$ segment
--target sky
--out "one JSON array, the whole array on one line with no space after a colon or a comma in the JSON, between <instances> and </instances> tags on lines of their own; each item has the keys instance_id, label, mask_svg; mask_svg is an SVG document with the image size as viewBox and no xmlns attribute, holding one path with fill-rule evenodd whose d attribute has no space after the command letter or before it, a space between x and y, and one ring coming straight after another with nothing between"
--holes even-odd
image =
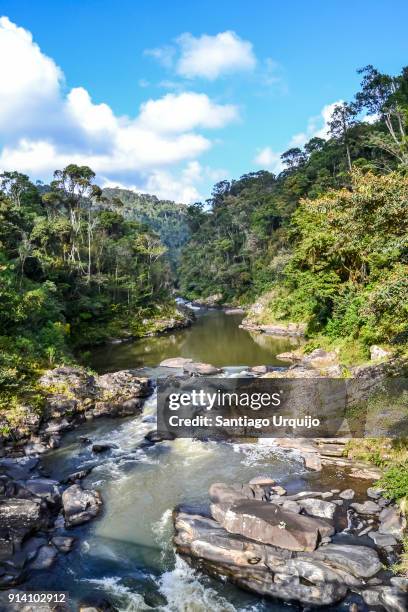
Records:
<instances>
[{"instance_id":1,"label":"sky","mask_svg":"<svg viewBox=\"0 0 408 612\"><path fill-rule=\"evenodd\" d=\"M122 186L184 203L207 199L215 182L262 169L278 172L282 169L280 155L291 146L301 146L313 136L327 137L327 123L335 102L352 99L361 81L355 70L370 63L382 71L395 75L408 61L408 38L406 34L408 3L404 0L360 0L356 3L333 0L293 0L289 3L275 0L208 0L204 2L151 0L0 0L0 170L19 170L35 180L50 181L54 170L71 163L91 166L101 186Z\"/></svg>"}]
</instances>

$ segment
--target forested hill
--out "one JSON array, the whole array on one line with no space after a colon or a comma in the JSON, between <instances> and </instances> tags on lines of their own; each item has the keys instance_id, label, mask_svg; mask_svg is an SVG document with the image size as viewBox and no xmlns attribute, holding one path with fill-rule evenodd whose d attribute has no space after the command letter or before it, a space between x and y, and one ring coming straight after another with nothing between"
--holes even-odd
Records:
<instances>
[{"instance_id":1,"label":"forested hill","mask_svg":"<svg viewBox=\"0 0 408 612\"><path fill-rule=\"evenodd\" d=\"M191 238L184 250L179 272L180 287L184 296L195 298L218 294L224 302L252 303L263 293L269 294L262 322L293 321L306 323L309 337L319 337L318 343L343 343L364 358L371 343L385 343L397 348L408 345L408 67L396 76L386 75L369 66L360 71L362 78L361 87L352 102L337 104L331 119L329 139L313 138L301 148L293 148L282 154L285 170L277 176L265 171L244 175L238 180L220 182L214 188L209 208L199 204L190 207Z\"/></svg>"},{"instance_id":2,"label":"forested hill","mask_svg":"<svg viewBox=\"0 0 408 612\"><path fill-rule=\"evenodd\" d=\"M153 195L137 193L137 192L120 188L103 188L103 196L108 207L118 209L126 219L141 222L157 233L161 241L168 248L167 255L172 265L174 273L179 261L181 249L187 241L190 233L188 222L188 207L184 204L176 203L169 200L161 200Z\"/></svg>"}]
</instances>

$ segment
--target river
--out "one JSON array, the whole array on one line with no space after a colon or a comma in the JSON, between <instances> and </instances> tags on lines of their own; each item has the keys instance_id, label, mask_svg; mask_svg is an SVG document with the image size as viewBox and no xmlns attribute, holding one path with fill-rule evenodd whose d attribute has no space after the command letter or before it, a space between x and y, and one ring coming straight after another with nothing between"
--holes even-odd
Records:
<instances>
[{"instance_id":1,"label":"river","mask_svg":"<svg viewBox=\"0 0 408 612\"><path fill-rule=\"evenodd\" d=\"M146 402L142 415L124 420L102 420L84 425L66 435L61 447L47 454L41 462L48 475L61 478L79 469L95 466L83 486L100 489L104 502L104 511L101 518L85 526L69 531L79 539L72 553L60 557L51 570L34 574L28 584L29 588L70 591L73 611L77 609L76 603L89 594L108 596L121 612L152 610L164 612L186 612L281 611L295 608L278 602L264 601L232 586L198 574L173 553L171 512L178 503L202 504L207 502L208 487L213 481L245 482L257 475L270 476L291 490L301 487L316 486L317 475L307 474L297 456L280 453L260 444L237 444L196 441L185 439L162 443L148 448L138 448L145 434L155 427L155 396ZM276 358L276 354L291 347L290 341L259 335L255 336L239 328L240 315L227 315L220 310L199 311L197 321L190 329L125 344L111 345L94 351L92 365L99 372L128 368L139 368L153 377L164 373L157 365L162 359L179 355L228 367L232 375L247 366L264 364L283 365ZM79 435L90 437L93 442L110 440L119 447L105 455L94 455L90 444L79 443Z\"/></svg>"}]
</instances>

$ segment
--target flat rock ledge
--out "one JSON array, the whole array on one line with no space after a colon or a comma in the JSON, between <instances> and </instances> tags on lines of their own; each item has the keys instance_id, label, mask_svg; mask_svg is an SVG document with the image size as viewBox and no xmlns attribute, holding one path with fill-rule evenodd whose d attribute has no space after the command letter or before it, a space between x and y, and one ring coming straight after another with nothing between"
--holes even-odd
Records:
<instances>
[{"instance_id":1,"label":"flat rock ledge","mask_svg":"<svg viewBox=\"0 0 408 612\"><path fill-rule=\"evenodd\" d=\"M287 496L285 489L268 478L259 477L244 485L215 483L209 489L210 504L209 513L189 507L180 506L174 511L175 543L176 550L195 568L257 594L307 606L330 606L343 600L350 591L359 594L364 602L390 612L406 610L400 603L406 601L406 582L387 578L383 570L384 549L368 537L360 543L346 536L353 529L350 515L359 519L358 529L368 524L370 530L378 529L375 533L382 533L381 526L385 524L388 529L387 534L395 533L401 526L394 507L378 508L365 506L363 510L350 508L349 503L354 496L348 490L344 499L334 499L335 493L303 491ZM348 527L339 533L336 526L341 524L341 515L348 518ZM375 515L369 519L364 515L367 508ZM393 541L388 538L387 547Z\"/></svg>"},{"instance_id":2,"label":"flat rock ledge","mask_svg":"<svg viewBox=\"0 0 408 612\"><path fill-rule=\"evenodd\" d=\"M306 325L301 323L273 324L258 324L250 319L244 319L239 327L248 331L263 333L267 335L278 336L301 337L305 336Z\"/></svg>"}]
</instances>

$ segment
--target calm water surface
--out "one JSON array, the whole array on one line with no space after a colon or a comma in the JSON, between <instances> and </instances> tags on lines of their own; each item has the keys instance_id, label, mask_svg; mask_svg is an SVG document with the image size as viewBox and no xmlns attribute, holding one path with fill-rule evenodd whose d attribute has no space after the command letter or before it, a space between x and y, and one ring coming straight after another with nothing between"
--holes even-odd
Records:
<instances>
[{"instance_id":1,"label":"calm water surface","mask_svg":"<svg viewBox=\"0 0 408 612\"><path fill-rule=\"evenodd\" d=\"M227 315L221 310L199 310L196 322L189 328L160 336L142 339L135 342L110 345L101 347L93 351L91 365L98 372L112 371L125 368L154 367L166 358L182 356L219 366L252 366L264 364L282 366L286 364L276 359L277 354L297 347L297 339L281 338L252 333L239 328L243 315Z\"/></svg>"}]
</instances>

